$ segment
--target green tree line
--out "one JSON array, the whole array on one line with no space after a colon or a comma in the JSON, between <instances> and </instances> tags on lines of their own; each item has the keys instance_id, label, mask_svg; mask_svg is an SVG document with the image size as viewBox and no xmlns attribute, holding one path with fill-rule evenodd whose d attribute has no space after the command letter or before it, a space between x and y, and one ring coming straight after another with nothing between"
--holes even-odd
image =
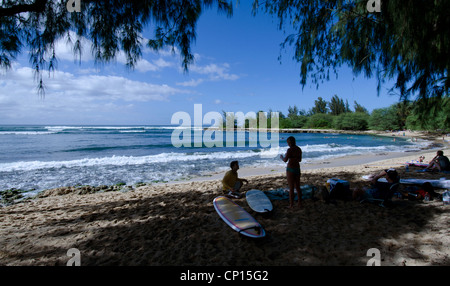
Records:
<instances>
[{"instance_id":1,"label":"green tree line","mask_svg":"<svg viewBox=\"0 0 450 286\"><path fill-rule=\"evenodd\" d=\"M314 107L307 111L296 106L289 106L287 115L280 113L279 125L281 129L299 128L329 129L363 131L366 130L416 130L437 131L450 132L450 99L446 98L434 99L440 102L432 104L441 108L430 111L430 116L423 118L420 107L420 103L414 102L403 101L384 108L379 108L369 112L366 108L355 101L353 104L353 109L350 108L349 103L334 95L332 99L328 102L320 97L315 101Z\"/></svg>"}]
</instances>

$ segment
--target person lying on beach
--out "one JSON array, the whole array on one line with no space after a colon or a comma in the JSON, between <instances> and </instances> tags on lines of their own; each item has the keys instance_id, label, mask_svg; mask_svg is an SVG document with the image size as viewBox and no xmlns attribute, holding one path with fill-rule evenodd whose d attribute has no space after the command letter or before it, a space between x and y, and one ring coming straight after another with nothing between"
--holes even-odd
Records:
<instances>
[{"instance_id":1,"label":"person lying on beach","mask_svg":"<svg viewBox=\"0 0 450 286\"><path fill-rule=\"evenodd\" d=\"M437 151L437 155L431 160L429 164L425 169L426 170L430 170L430 171L438 169L436 170L440 171L450 171L450 162L448 158L449 157L444 156L444 154L442 150L438 150L440 151Z\"/></svg>"},{"instance_id":2,"label":"person lying on beach","mask_svg":"<svg viewBox=\"0 0 450 286\"><path fill-rule=\"evenodd\" d=\"M301 203L302 193L300 186L300 180L301 174L300 163L302 160L302 152L301 148L296 145L295 137L291 136L287 138L287 143L289 148L284 156L280 154L280 158L285 162L288 162L286 170L286 174L289 187L289 203L290 201L289 207L293 209L295 196L294 191L294 187L297 191L298 199L298 207L301 207Z\"/></svg>"},{"instance_id":3,"label":"person lying on beach","mask_svg":"<svg viewBox=\"0 0 450 286\"><path fill-rule=\"evenodd\" d=\"M238 161L231 161L230 166L231 170L227 171L223 178L222 182L223 188L224 191L228 191L228 196L230 196L236 198L241 198L241 194L239 192L244 182L247 183L249 182L245 179L242 179L238 177L238 176L237 170L239 169L239 165Z\"/></svg>"},{"instance_id":4,"label":"person lying on beach","mask_svg":"<svg viewBox=\"0 0 450 286\"><path fill-rule=\"evenodd\" d=\"M400 180L398 173L395 169L390 169L382 171L378 174L372 176L371 183L371 187L362 189L357 189L353 190L352 196L354 200L360 201L364 199L385 199L387 195L388 195L393 184L398 183ZM383 178L381 177L386 177L387 182L379 182L378 179Z\"/></svg>"}]
</instances>

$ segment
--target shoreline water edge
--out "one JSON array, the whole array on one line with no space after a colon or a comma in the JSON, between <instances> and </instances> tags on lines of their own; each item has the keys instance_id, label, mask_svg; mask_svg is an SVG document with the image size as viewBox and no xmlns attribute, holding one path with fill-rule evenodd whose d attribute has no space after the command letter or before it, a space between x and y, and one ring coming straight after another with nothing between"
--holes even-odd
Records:
<instances>
[{"instance_id":1,"label":"shoreline water edge","mask_svg":"<svg viewBox=\"0 0 450 286\"><path fill-rule=\"evenodd\" d=\"M310 170L326 168L341 167L364 164L370 165L378 161L386 160L405 157L407 161L415 160L421 155L432 158L431 154L423 153L409 157L407 152L425 152L445 148L448 146L449 139L442 138L438 135L432 135L428 132L414 131L354 131L323 129L279 129L279 134L317 133L328 134L367 135L379 136L405 139L417 142L422 141L420 148L401 152L381 152L368 154L348 155L327 158L324 160L313 160L302 163L302 170ZM192 176L175 180L157 180L150 182L140 182L131 185L124 182L120 182L112 185L92 185L80 184L40 190L23 190L19 188L10 188L6 190L0 190L0 207L36 198L48 197L48 193L61 194L75 193L80 195L115 191L126 192L140 187L152 185L169 185L199 181L221 180L223 172L212 171L202 175ZM260 176L283 173L285 171L284 167L279 164L270 166L260 167L251 166L242 168L240 171L241 176ZM248 128L239 131L253 131ZM285 140L282 136L280 140Z\"/></svg>"}]
</instances>

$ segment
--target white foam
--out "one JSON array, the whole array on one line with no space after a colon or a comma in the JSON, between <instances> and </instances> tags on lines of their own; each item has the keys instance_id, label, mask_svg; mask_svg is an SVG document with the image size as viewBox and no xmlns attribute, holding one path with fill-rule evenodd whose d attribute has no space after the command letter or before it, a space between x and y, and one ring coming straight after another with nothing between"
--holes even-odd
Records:
<instances>
[{"instance_id":1,"label":"white foam","mask_svg":"<svg viewBox=\"0 0 450 286\"><path fill-rule=\"evenodd\" d=\"M123 133L144 133L147 131L143 130L129 130L123 131L123 130L118 132Z\"/></svg>"},{"instance_id":2,"label":"white foam","mask_svg":"<svg viewBox=\"0 0 450 286\"><path fill-rule=\"evenodd\" d=\"M75 126L45 126L44 128L50 131L55 132L60 132L69 129L83 129L83 127Z\"/></svg>"},{"instance_id":3,"label":"white foam","mask_svg":"<svg viewBox=\"0 0 450 286\"><path fill-rule=\"evenodd\" d=\"M177 126L67 126L61 125L63 126L45 126L44 128L50 131L57 132L61 132L65 130L132 130L136 129L147 130L156 130L160 129L165 130L171 130L188 128L189 127Z\"/></svg>"},{"instance_id":4,"label":"white foam","mask_svg":"<svg viewBox=\"0 0 450 286\"><path fill-rule=\"evenodd\" d=\"M117 166L126 165L136 165L162 163L181 162L203 160L234 159L261 156L261 153L256 153L252 151L239 151L237 152L212 152L206 153L202 152L188 153L163 153L156 155L142 156L138 157L132 156L117 156L97 158L88 158L76 160L62 161L24 161L0 164L0 172L23 171L28 171L41 169L60 168L85 167L109 165Z\"/></svg>"},{"instance_id":5,"label":"white foam","mask_svg":"<svg viewBox=\"0 0 450 286\"><path fill-rule=\"evenodd\" d=\"M57 132L47 131L0 131L0 135L43 135L54 134Z\"/></svg>"},{"instance_id":6,"label":"white foam","mask_svg":"<svg viewBox=\"0 0 450 286\"><path fill-rule=\"evenodd\" d=\"M217 160L253 158L258 159L278 159L279 155L286 153L287 147L270 149L258 149L254 150L236 151L232 148L228 151L215 152L169 153L163 153L155 155L141 156L116 156L96 158L87 158L75 160L57 161L23 161L0 164L0 172L23 171L28 171L41 169L62 168L87 167L110 165L114 166L133 165L137 165L178 162L183 162L203 160L213 161ZM332 154L317 154L314 159L325 159L335 157L339 157L354 154L360 154L370 152L378 152L381 150L385 151L385 147L361 147L343 146L338 148L334 148ZM303 151L303 157L308 160L308 153L330 151L330 147L326 144L322 146L316 145L302 147Z\"/></svg>"}]
</instances>

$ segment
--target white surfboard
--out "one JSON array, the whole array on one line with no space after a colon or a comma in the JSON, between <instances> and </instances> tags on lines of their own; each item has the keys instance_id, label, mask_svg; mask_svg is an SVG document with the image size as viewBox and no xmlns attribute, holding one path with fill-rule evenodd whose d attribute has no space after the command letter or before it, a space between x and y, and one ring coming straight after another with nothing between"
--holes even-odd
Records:
<instances>
[{"instance_id":1,"label":"white surfboard","mask_svg":"<svg viewBox=\"0 0 450 286\"><path fill-rule=\"evenodd\" d=\"M421 185L426 182L428 182L435 188L440 188L445 189L450 188L450 180L443 178L439 180L425 179L417 179L412 178L408 179L400 179L400 183L408 185L408 184L413 185ZM381 178L377 180L380 182L387 182L386 178ZM363 176L364 179L369 180L371 179L370 176Z\"/></svg>"},{"instance_id":2,"label":"white surfboard","mask_svg":"<svg viewBox=\"0 0 450 286\"><path fill-rule=\"evenodd\" d=\"M253 238L261 238L265 236L265 231L261 225L247 212L244 209L228 198L223 196L215 198L213 202L215 209L224 222L234 230L243 235Z\"/></svg>"},{"instance_id":3,"label":"white surfboard","mask_svg":"<svg viewBox=\"0 0 450 286\"><path fill-rule=\"evenodd\" d=\"M400 183L403 184L413 184L417 185L418 184L422 184L426 182L429 182L432 186L436 188L440 188L445 189L450 188L450 181L444 178L439 180L421 179L400 179Z\"/></svg>"},{"instance_id":4,"label":"white surfboard","mask_svg":"<svg viewBox=\"0 0 450 286\"><path fill-rule=\"evenodd\" d=\"M266 194L259 190L250 190L246 192L246 198L247 202L252 210L259 213L264 213L269 212L273 210L273 206L270 200L267 196Z\"/></svg>"}]
</instances>

